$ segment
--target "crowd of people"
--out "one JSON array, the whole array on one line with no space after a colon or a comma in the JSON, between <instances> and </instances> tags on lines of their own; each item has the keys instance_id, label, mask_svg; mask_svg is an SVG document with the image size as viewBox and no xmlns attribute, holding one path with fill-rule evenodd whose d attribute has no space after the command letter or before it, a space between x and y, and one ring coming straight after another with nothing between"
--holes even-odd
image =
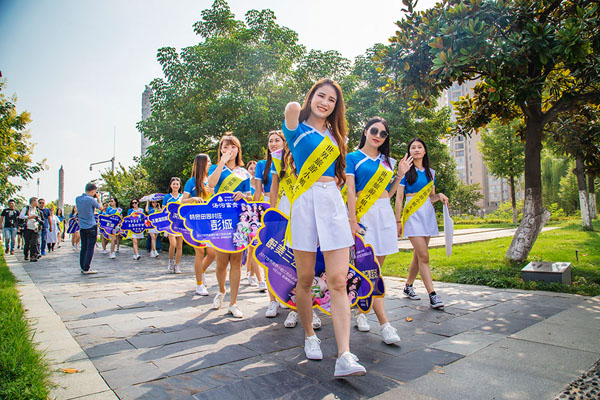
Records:
<instances>
[{"instance_id":1,"label":"crowd of people","mask_svg":"<svg viewBox=\"0 0 600 400\"><path fill-rule=\"evenodd\" d=\"M381 266L387 256L398 251L397 237L406 236L415 248L403 294L410 300L420 300L412 284L420 272L432 308L439 309L445 306L433 286L429 264L428 246L430 237L439 234L432 202L448 203L447 197L435 191L435 172L430 166L425 142L417 137L408 143L405 156L397 162L390 155L391 132L386 121L379 117L372 118L365 124L358 149L352 152L347 151L347 129L342 88L333 80L323 79L313 85L302 104L291 102L285 108L282 129L268 134L266 159L244 165L241 143L232 132L226 132L219 141L216 164L205 154L198 154L193 161L191 177L185 182L173 176L162 202L152 201L142 209L138 199L132 199L126 215L136 212L150 214L174 202L182 204L206 202L212 195L225 191L234 193L234 200L263 201L289 217L286 240L294 255L296 266L295 310L290 309L283 325L293 328L300 319L305 333L304 349L307 359L320 361L323 357L316 331L322 323L312 308L317 248L323 253L330 306L338 353L334 376L364 375L367 371L350 351L351 310L347 289L349 257L355 234L363 235L365 243L371 245ZM237 301L241 278L243 252L223 252L208 244L195 248L194 268L197 295L209 296L204 273L215 259L218 290L213 299L213 309L221 309L226 297L226 282L229 278L229 313L236 318L244 318ZM76 200L76 206L70 216L79 220L80 232L72 235L73 247L80 246L80 267L83 274L94 274L91 263L98 232L94 211L107 214L123 214L116 198L102 205L96 186L90 183ZM37 248L46 249L47 244L55 243L58 230L52 210L46 209L42 200L31 198L30 205L20 211L19 218L26 221L24 255L33 261L39 257ZM379 322L382 340L388 345L401 340L395 328L388 322L383 298L374 298L373 309ZM169 246L167 272L181 274L182 238L181 234L168 234ZM263 272L252 256L252 246L247 257L247 280L264 292L267 288ZM103 251L114 259L119 248L119 235L103 240ZM282 306L270 291L264 317L274 318ZM151 257L158 257L159 232L152 228L147 239ZM366 314L358 312L355 320L359 331L370 331ZM139 260L139 241L144 235L133 234L133 259ZM5 209L5 232L19 225ZM395 210L390 200L395 194Z\"/></svg>"}]
</instances>

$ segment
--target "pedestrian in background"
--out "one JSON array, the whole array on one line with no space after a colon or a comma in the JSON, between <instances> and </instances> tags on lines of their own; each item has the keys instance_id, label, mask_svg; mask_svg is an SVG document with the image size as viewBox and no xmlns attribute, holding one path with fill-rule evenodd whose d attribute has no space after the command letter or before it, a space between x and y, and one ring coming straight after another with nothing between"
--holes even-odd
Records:
<instances>
[{"instance_id":1,"label":"pedestrian in background","mask_svg":"<svg viewBox=\"0 0 600 400\"><path fill-rule=\"evenodd\" d=\"M80 263L81 273L86 274L95 274L98 272L91 268L91 263L93 256L98 233L96 219L94 213L94 209L101 209L100 198L96 185L92 183L88 183L85 188L85 193L77 197L76 200L80 230L81 245L80 256Z\"/></svg>"},{"instance_id":2,"label":"pedestrian in background","mask_svg":"<svg viewBox=\"0 0 600 400\"><path fill-rule=\"evenodd\" d=\"M24 259L35 263L39 257L39 232L42 226L43 222L41 218L41 213L38 207L37 197L32 197L29 201L29 205L23 208L19 214L19 218L26 221L26 225L23 234L25 242L24 247Z\"/></svg>"},{"instance_id":3,"label":"pedestrian in background","mask_svg":"<svg viewBox=\"0 0 600 400\"><path fill-rule=\"evenodd\" d=\"M0 216L0 224L3 228L4 247L6 253L14 254L15 244L17 233L17 221L19 213L15 208L15 201L11 198L8 203L8 208L3 210Z\"/></svg>"},{"instance_id":4,"label":"pedestrian in background","mask_svg":"<svg viewBox=\"0 0 600 400\"><path fill-rule=\"evenodd\" d=\"M48 232L52 232L52 227L50 221L50 216L51 214L49 209L45 207L45 200L41 197L38 202L38 207L41 212L43 220L42 228L40 232L41 238L40 255L46 255L46 249Z\"/></svg>"}]
</instances>

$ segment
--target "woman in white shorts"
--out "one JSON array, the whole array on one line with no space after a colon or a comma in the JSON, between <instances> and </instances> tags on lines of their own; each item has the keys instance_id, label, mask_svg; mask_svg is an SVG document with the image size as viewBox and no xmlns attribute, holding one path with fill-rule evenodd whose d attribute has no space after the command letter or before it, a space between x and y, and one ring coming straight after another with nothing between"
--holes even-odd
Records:
<instances>
[{"instance_id":1,"label":"woman in white shorts","mask_svg":"<svg viewBox=\"0 0 600 400\"><path fill-rule=\"evenodd\" d=\"M150 257L157 258L159 255L156 249L156 243L159 232L156 228L152 227L148 232L149 236L147 240L151 240L151 248ZM145 211L146 215L153 214L162 210L162 204L158 201L146 201Z\"/></svg>"},{"instance_id":2,"label":"woman in white shorts","mask_svg":"<svg viewBox=\"0 0 600 400\"><path fill-rule=\"evenodd\" d=\"M448 205L448 198L443 194L435 194L435 171L429 167L429 159L424 141L418 138L414 138L408 143L407 152L413 159L413 164L401 180L396 200L396 218L399 234L408 237L414 249L414 252L405 286L403 292L405 296L413 300L421 300L412 287L418 273L420 272L423 283L429 295L430 306L435 309L443 309L444 305L439 295L434 291L429 262L428 244L431 236L439 235L435 212L432 203L439 200ZM414 212L407 220L402 228L403 199L406 195L407 203L433 180L433 187L429 196L423 205Z\"/></svg>"},{"instance_id":3,"label":"woman in white shorts","mask_svg":"<svg viewBox=\"0 0 600 400\"><path fill-rule=\"evenodd\" d=\"M348 194L348 205L352 234L360 233L364 234L364 241L372 246L380 266L383 267L386 255L398 253L397 231L394 222L394 211L391 205L390 198L396 192L400 180L413 162L409 157L405 156L398 165L398 172L391 180L378 186L375 195L377 199L366 211L362 209L360 221L357 208L357 201L364 189L368 191L367 185L380 168L384 168L392 177L396 161L390 157L390 144L389 129L386 120L380 117L374 117L369 120L363 130L358 150L346 155L346 170ZM395 328L388 322L384 305L384 298L376 297L373 301L373 308L380 324L380 332L386 344L398 343L400 339ZM358 329L365 332L371 330L365 313L359 312L356 319Z\"/></svg>"},{"instance_id":4,"label":"woman in white shorts","mask_svg":"<svg viewBox=\"0 0 600 400\"><path fill-rule=\"evenodd\" d=\"M132 233L132 243L134 252L133 257L134 260L139 260L141 257L138 250L139 244L139 240L144 238L143 232L141 233ZM139 207L139 203L138 199L132 199L130 203L130 208L128 211L127 215L131 215L133 213L139 213L144 214L144 210Z\"/></svg>"},{"instance_id":5,"label":"woman in white shorts","mask_svg":"<svg viewBox=\"0 0 600 400\"><path fill-rule=\"evenodd\" d=\"M295 194L291 202L290 226L291 230L291 247L294 252L298 278L296 289L297 310L305 332L305 351L307 358L319 360L323 358L318 339L312 326L312 287L317 248L323 253L330 296L331 311L338 352L334 373L336 377L356 375L365 375L366 371L354 354L350 353L350 305L346 290L346 279L349 263L349 248L354 242L351 232L346 208L339 189L345 182L345 163L347 132L344 102L340 85L329 79L322 79L313 85L306 97L302 106L295 101L286 105L283 132L293 157L298 176ZM323 166L327 168L320 176L308 178L311 171L322 170ZM310 155L338 154L330 164L325 155L315 158ZM320 150L321 143L330 143Z\"/></svg>"}]
</instances>

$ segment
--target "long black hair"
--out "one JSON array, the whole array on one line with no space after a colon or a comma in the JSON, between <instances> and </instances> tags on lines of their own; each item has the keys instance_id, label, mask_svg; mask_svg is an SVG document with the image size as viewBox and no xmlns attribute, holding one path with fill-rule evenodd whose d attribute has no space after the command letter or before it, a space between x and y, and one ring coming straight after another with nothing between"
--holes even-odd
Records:
<instances>
[{"instance_id":1,"label":"long black hair","mask_svg":"<svg viewBox=\"0 0 600 400\"><path fill-rule=\"evenodd\" d=\"M366 124L363 130L360 141L359 145L359 149L365 146L366 140L366 136L370 127L376 123L381 123L384 125L385 129L388 134L384 141L378 148L379 152L383 154L385 158L386 163L391 166L389 159L390 159L390 134L388 124L384 118L376 116L370 119Z\"/></svg>"},{"instance_id":2,"label":"long black hair","mask_svg":"<svg viewBox=\"0 0 600 400\"><path fill-rule=\"evenodd\" d=\"M111 199L115 201L115 208L119 208L119 202L117 198L115 197L114 197Z\"/></svg>"},{"instance_id":3,"label":"long black hair","mask_svg":"<svg viewBox=\"0 0 600 400\"><path fill-rule=\"evenodd\" d=\"M208 190L206 188L203 181L207 178L206 167L210 159L207 154L202 153L196 155L193 162L191 177L195 178L195 186L196 196L204 197L208 194ZM220 151L220 145L219 148ZM180 191L181 194L181 188Z\"/></svg>"},{"instance_id":4,"label":"long black hair","mask_svg":"<svg viewBox=\"0 0 600 400\"><path fill-rule=\"evenodd\" d=\"M418 141L424 146L425 152L422 163L423 167L425 170L426 177L428 182L434 179L433 178L429 165L428 152L425 143L422 139L418 138L414 138L408 142L406 153L410 155L410 150L412 143ZM417 173L414 163L410 168L405 175L407 183L413 185L417 179Z\"/></svg>"},{"instance_id":5,"label":"long black hair","mask_svg":"<svg viewBox=\"0 0 600 400\"><path fill-rule=\"evenodd\" d=\"M272 158L270 150L268 148L268 143L267 145L267 154L265 167L263 172L262 183L263 181L263 186L266 186L269 180L271 174L270 170L272 163ZM279 136L282 140L285 147L286 141L282 131L276 131L278 130L274 131L270 131L268 137L268 142L271 137L271 136L275 135ZM283 159L282 162L283 164Z\"/></svg>"}]
</instances>

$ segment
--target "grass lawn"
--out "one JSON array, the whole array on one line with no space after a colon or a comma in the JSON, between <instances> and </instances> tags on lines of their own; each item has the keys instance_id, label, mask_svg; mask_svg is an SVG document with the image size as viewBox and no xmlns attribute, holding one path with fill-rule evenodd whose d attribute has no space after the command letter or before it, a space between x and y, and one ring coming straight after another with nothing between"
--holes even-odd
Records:
<instances>
[{"instance_id":1,"label":"grass lawn","mask_svg":"<svg viewBox=\"0 0 600 400\"><path fill-rule=\"evenodd\" d=\"M32 333L27 321L24 317L24 311L19 299L15 285L17 280L7 267L3 253L0 248L0 399L47 399L49 392L49 369L43 358L42 354L35 349L31 341Z\"/></svg>"},{"instance_id":2,"label":"grass lawn","mask_svg":"<svg viewBox=\"0 0 600 400\"><path fill-rule=\"evenodd\" d=\"M444 247L429 249L431 270L434 280L449 282L482 285L499 288L537 289L594 296L600 294L600 220L594 222L594 232L584 232L579 221L570 221L559 224L562 228L540 234L529 256L529 261L556 261L571 262L572 286L557 283L525 282L521 279L520 270L527 262L513 264L504 262L504 257L513 237L500 238L487 241L453 246L452 257L446 258ZM406 278L413 251L402 251L396 254L388 256L383 267L383 274ZM575 260L578 249L579 261Z\"/></svg>"}]
</instances>

